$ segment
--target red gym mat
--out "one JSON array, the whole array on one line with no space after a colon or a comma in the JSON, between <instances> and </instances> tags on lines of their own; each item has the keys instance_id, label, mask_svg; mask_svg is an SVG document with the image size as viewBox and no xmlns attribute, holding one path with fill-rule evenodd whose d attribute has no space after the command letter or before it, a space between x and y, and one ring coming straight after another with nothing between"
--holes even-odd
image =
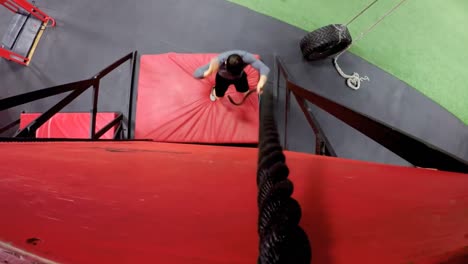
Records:
<instances>
[{"instance_id":1,"label":"red gym mat","mask_svg":"<svg viewBox=\"0 0 468 264\"><path fill-rule=\"evenodd\" d=\"M259 152L254 148L221 147L147 142L29 143L0 143L0 210L0 240L43 257L63 263L153 263L176 264L255 263L258 252L256 164ZM291 152L285 152L294 186L294 196L302 207L301 225L308 235L312 245L313 263L322 264L378 263L383 264L468 263L452 259L468 254L468 175L377 164Z\"/></svg>"},{"instance_id":2,"label":"red gym mat","mask_svg":"<svg viewBox=\"0 0 468 264\"><path fill-rule=\"evenodd\" d=\"M258 143L258 120L259 116L258 97L256 93L252 94L242 106L231 105L226 95L231 95L237 102L243 95L236 92L234 86L230 87L224 98L212 103L209 98L210 91L214 85L214 74L206 79L200 80L193 77L194 71L199 67L208 63L216 54L183 54L170 53L157 55L145 55L141 57L136 116L135 137L141 139L151 139L162 142L222 143ZM246 68L250 87L255 88L260 74L250 66Z\"/></svg>"},{"instance_id":3,"label":"red gym mat","mask_svg":"<svg viewBox=\"0 0 468 264\"><path fill-rule=\"evenodd\" d=\"M36 138L89 138L90 134L90 113L57 113L39 128L36 131ZM110 122L117 117L117 113L97 113L96 120L96 132L105 126ZM20 129L22 129L28 125L34 120L42 114L40 113L22 113L20 117ZM113 126L109 131L102 136L101 139L113 139L115 129Z\"/></svg>"}]
</instances>

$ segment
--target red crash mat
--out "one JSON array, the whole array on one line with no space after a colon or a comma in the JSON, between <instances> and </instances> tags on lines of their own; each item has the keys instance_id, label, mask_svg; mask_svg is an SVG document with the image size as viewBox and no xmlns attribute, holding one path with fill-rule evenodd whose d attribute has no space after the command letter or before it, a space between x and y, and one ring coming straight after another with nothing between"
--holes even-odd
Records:
<instances>
[{"instance_id":1,"label":"red crash mat","mask_svg":"<svg viewBox=\"0 0 468 264\"><path fill-rule=\"evenodd\" d=\"M140 68L136 117L135 137L141 139L151 139L162 142L222 143L258 143L258 121L259 111L257 94L252 94L243 105L239 106L232 105L227 98L228 94L235 100L239 100L243 95L236 92L234 85L229 88L224 98L212 103L209 98L210 91L214 85L214 75L202 80L194 78L193 73L199 67L206 64L218 54L183 54L169 53L157 55L145 55L141 57L141 64ZM246 68L250 89L255 88L260 74L250 66Z\"/></svg>"},{"instance_id":2,"label":"red crash mat","mask_svg":"<svg viewBox=\"0 0 468 264\"><path fill-rule=\"evenodd\" d=\"M89 138L90 128L90 113L57 113L36 131L36 138ZM96 117L96 132L105 126L115 118L117 117L117 113L98 113ZM28 125L34 120L42 114L40 113L22 113L20 119L20 129L22 129ZM99 139L113 139L115 128L113 127L107 132Z\"/></svg>"}]
</instances>

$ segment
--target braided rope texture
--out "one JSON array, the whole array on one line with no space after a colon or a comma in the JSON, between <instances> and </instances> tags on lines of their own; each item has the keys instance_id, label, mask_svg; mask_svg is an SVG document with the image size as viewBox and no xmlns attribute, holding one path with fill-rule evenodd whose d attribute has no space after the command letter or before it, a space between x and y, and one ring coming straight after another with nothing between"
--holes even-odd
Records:
<instances>
[{"instance_id":1,"label":"braided rope texture","mask_svg":"<svg viewBox=\"0 0 468 264\"><path fill-rule=\"evenodd\" d=\"M261 105L261 118L259 136L259 149L257 179L258 194L257 201L259 210L258 227L258 232L260 240L258 264L280 264L284 263L307 264L311 263L311 259L312 255L310 243L306 233L299 225L301 214L301 208L298 202L291 197L294 189L293 183L288 178L289 172L283 150L280 144L279 137L273 112L273 98L270 91L265 91L262 96Z\"/></svg>"}]
</instances>

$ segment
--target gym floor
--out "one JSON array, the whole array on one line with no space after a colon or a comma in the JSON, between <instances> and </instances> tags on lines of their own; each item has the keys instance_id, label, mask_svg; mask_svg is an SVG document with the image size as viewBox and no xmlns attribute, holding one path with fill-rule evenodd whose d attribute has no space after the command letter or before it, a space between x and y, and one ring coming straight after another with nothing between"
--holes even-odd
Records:
<instances>
[{"instance_id":1,"label":"gym floor","mask_svg":"<svg viewBox=\"0 0 468 264\"><path fill-rule=\"evenodd\" d=\"M93 1L89 0L37 0L36 5L57 20L57 27L47 29L41 40L29 67L24 67L4 60L0 61L1 90L0 97L4 98L35 90L88 78L117 59L137 49L140 54L154 54L170 52L195 53L211 53L234 49L243 49L261 55L263 60L273 69L275 55L281 56L289 67L295 81L309 89L313 89L351 108L370 115L468 161L468 127L459 119L405 83L353 54L347 53L339 60L344 71L364 73L370 77L371 82L363 82L361 90L353 91L346 86L344 80L337 74L330 60L308 63L302 60L298 42L307 32L301 29L227 1L213 0L163 0L121 1L117 4L110 0ZM310 111L315 114L339 156L346 158L402 165L409 164L383 147L314 106L310 106ZM98 111L126 111L129 102L130 66L129 62L107 78L101 86ZM309 152L314 152L314 136L297 104L292 100L288 132L288 146L290 150ZM0 127L18 118L21 111L34 112L43 112L64 96L57 96L28 104L0 113ZM86 92L63 111L89 111L91 107L91 93ZM4 7L0 12L0 32L4 32L12 16ZM278 123L282 132L284 123L282 109L285 100L280 92L278 111ZM269 88L273 88L274 78L273 72L270 76Z\"/></svg>"}]
</instances>

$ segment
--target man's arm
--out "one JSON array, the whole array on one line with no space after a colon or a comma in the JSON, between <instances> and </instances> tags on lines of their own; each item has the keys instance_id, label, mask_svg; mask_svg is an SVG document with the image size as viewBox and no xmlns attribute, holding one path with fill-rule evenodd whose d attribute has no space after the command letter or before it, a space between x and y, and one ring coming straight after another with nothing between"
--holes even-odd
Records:
<instances>
[{"instance_id":1,"label":"man's arm","mask_svg":"<svg viewBox=\"0 0 468 264\"><path fill-rule=\"evenodd\" d=\"M215 72L217 72L219 68L220 62L218 58L213 58L210 63L209 66L209 68L205 71L203 76L206 77L210 75Z\"/></svg>"},{"instance_id":2,"label":"man's arm","mask_svg":"<svg viewBox=\"0 0 468 264\"><path fill-rule=\"evenodd\" d=\"M230 50L232 51L227 51L220 54L216 57L211 60L210 63L199 68L195 71L194 76L196 78L204 78L210 75L214 72L218 71L220 63L226 60L230 55L235 54L239 54L242 58L245 63L250 64L254 68L258 70L260 74L260 78L257 87L257 91L260 95L263 91L264 85L266 84L270 70L268 66L265 65L262 61L258 59L252 54L248 52L240 50Z\"/></svg>"},{"instance_id":3,"label":"man's arm","mask_svg":"<svg viewBox=\"0 0 468 264\"><path fill-rule=\"evenodd\" d=\"M237 54L243 51L232 50L234 51L227 51L220 54L216 57L211 60L210 63L203 66L199 68L195 71L194 76L196 78L204 78L212 74L213 73L218 71L220 63L225 60L231 55L236 53Z\"/></svg>"},{"instance_id":4,"label":"man's arm","mask_svg":"<svg viewBox=\"0 0 468 264\"><path fill-rule=\"evenodd\" d=\"M201 79L205 77L204 74L209 68L210 64L206 64L206 65L200 67L195 70L194 75L193 73L194 78Z\"/></svg>"},{"instance_id":5,"label":"man's arm","mask_svg":"<svg viewBox=\"0 0 468 264\"><path fill-rule=\"evenodd\" d=\"M204 76L205 77L210 75L213 73L218 71L220 65L223 61L227 60L230 55L235 54L242 54L242 51L238 50L230 50L232 51L227 51L220 54L216 57L211 60L209 68L205 71Z\"/></svg>"},{"instance_id":6,"label":"man's arm","mask_svg":"<svg viewBox=\"0 0 468 264\"><path fill-rule=\"evenodd\" d=\"M269 78L265 75L261 75L259 81L257 85L257 93L261 94L263 93L263 89L268 79Z\"/></svg>"},{"instance_id":7,"label":"man's arm","mask_svg":"<svg viewBox=\"0 0 468 264\"><path fill-rule=\"evenodd\" d=\"M219 61L217 58L213 58L210 62L210 63L198 68L194 73L194 77L200 79L204 78L210 75L214 72L216 72L219 68Z\"/></svg>"},{"instance_id":8,"label":"man's arm","mask_svg":"<svg viewBox=\"0 0 468 264\"><path fill-rule=\"evenodd\" d=\"M241 53L241 54L243 58L244 62L249 64L254 68L258 70L260 74L260 78L258 83L257 86L257 91L260 95L263 91L263 89L268 79L268 76L270 71L269 67L265 65L262 61L258 59L252 54L247 52L246 52Z\"/></svg>"}]
</instances>

